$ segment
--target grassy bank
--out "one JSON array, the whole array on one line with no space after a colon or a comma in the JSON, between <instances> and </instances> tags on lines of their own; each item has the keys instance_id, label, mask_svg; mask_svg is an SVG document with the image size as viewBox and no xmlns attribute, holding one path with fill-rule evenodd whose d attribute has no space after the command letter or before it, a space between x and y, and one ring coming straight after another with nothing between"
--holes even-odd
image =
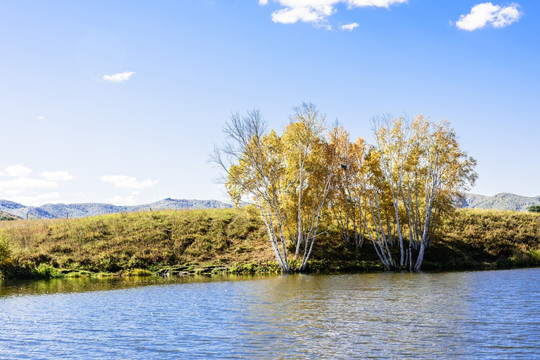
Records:
<instances>
[{"instance_id":1,"label":"grassy bank","mask_svg":"<svg viewBox=\"0 0 540 360\"><path fill-rule=\"evenodd\" d=\"M257 217L251 217L245 210L222 209L212 210L159 211L108 215L78 219L0 221L0 267L4 276L21 278L52 277L64 276L178 274L231 272L235 273L278 272L273 253L266 239L266 231ZM502 268L540 265L540 214L497 211L482 211L460 210L455 217L444 223L427 253L424 269ZM318 240L310 267L310 271L351 271L382 270L370 243L366 242L360 251L344 247L334 229L326 229L325 235Z\"/></svg>"},{"instance_id":2,"label":"grassy bank","mask_svg":"<svg viewBox=\"0 0 540 360\"><path fill-rule=\"evenodd\" d=\"M492 210L479 210L463 209L458 211L455 217L448 219L443 223L436 236L432 246L427 254L423 269L490 269L535 266L540 266L540 214L514 211Z\"/></svg>"},{"instance_id":3,"label":"grassy bank","mask_svg":"<svg viewBox=\"0 0 540 360\"><path fill-rule=\"evenodd\" d=\"M258 267L273 270L273 255L268 251L262 229L255 219L250 219L244 211L228 209L224 210L164 211L106 215L80 219L13 221L1 223L0 229L11 250L11 259L3 271L5 275L18 277L55 276L61 273L77 276L100 272L102 276L113 273L143 275L149 272L201 273L236 267Z\"/></svg>"}]
</instances>

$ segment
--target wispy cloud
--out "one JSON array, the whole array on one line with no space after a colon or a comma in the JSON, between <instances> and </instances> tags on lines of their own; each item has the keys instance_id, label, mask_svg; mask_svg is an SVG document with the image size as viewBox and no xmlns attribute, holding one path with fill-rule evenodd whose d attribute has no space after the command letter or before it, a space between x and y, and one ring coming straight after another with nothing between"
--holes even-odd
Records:
<instances>
[{"instance_id":1,"label":"wispy cloud","mask_svg":"<svg viewBox=\"0 0 540 360\"><path fill-rule=\"evenodd\" d=\"M125 205L123 206L137 205L137 199L132 195L126 196L128 197L124 197L117 195L116 196L109 198L105 199L105 203L110 203L116 205Z\"/></svg>"},{"instance_id":2,"label":"wispy cloud","mask_svg":"<svg viewBox=\"0 0 540 360\"><path fill-rule=\"evenodd\" d=\"M104 75L103 78L104 80L115 83L119 83L127 81L136 73L134 72L126 71L128 72L123 72L110 75Z\"/></svg>"},{"instance_id":3,"label":"wispy cloud","mask_svg":"<svg viewBox=\"0 0 540 360\"><path fill-rule=\"evenodd\" d=\"M13 177L24 177L29 175L32 171L32 170L22 165L18 164L16 165L9 166L4 169L4 170L7 175Z\"/></svg>"},{"instance_id":4,"label":"wispy cloud","mask_svg":"<svg viewBox=\"0 0 540 360\"><path fill-rule=\"evenodd\" d=\"M51 172L44 172L40 173L40 176L46 180L55 181L65 181L72 180L74 177L72 175L65 171L53 171Z\"/></svg>"},{"instance_id":5,"label":"wispy cloud","mask_svg":"<svg viewBox=\"0 0 540 360\"><path fill-rule=\"evenodd\" d=\"M153 187L154 185L158 183L158 180L154 180L148 179L141 181L138 180L134 177L122 175L108 175L100 177L103 182L107 182L113 184L116 188L137 189L141 189Z\"/></svg>"},{"instance_id":6,"label":"wispy cloud","mask_svg":"<svg viewBox=\"0 0 540 360\"><path fill-rule=\"evenodd\" d=\"M30 196L28 193L34 190L38 191L44 189L48 189L57 188L61 181L71 180L74 177L65 171L48 171L40 173L40 178L34 177L30 177L32 170L22 165L18 164L6 167L1 174L8 177L6 180L0 181L0 198L8 198L14 201L25 197L32 198L39 200L39 195L34 194Z\"/></svg>"},{"instance_id":7,"label":"wispy cloud","mask_svg":"<svg viewBox=\"0 0 540 360\"><path fill-rule=\"evenodd\" d=\"M52 192L48 193L44 193L35 195L17 196L11 197L10 200L24 205L31 206L40 206L46 203L54 202L57 203L63 201L59 201L61 195L57 192Z\"/></svg>"},{"instance_id":8,"label":"wispy cloud","mask_svg":"<svg viewBox=\"0 0 540 360\"><path fill-rule=\"evenodd\" d=\"M275 0L284 8L276 10L272 14L272 21L276 23L290 24L298 22L302 22L311 23L319 27L331 28L327 21L328 17L336 12L336 5L341 3L346 4L348 9L363 7L375 7L388 8L393 5L405 3L408 0ZM259 5L265 5L269 2L266 0L259 0Z\"/></svg>"},{"instance_id":9,"label":"wispy cloud","mask_svg":"<svg viewBox=\"0 0 540 360\"><path fill-rule=\"evenodd\" d=\"M459 20L456 22L456 26L460 29L468 31L472 31L483 28L489 24L495 28L503 28L519 20L522 15L518 4L514 4L504 7L492 4L490 1L473 6L469 14L460 16Z\"/></svg>"},{"instance_id":10,"label":"wispy cloud","mask_svg":"<svg viewBox=\"0 0 540 360\"><path fill-rule=\"evenodd\" d=\"M350 31L351 31L357 27L359 26L359 24L355 22L354 23L346 24L341 26L341 29L345 31L345 30Z\"/></svg>"},{"instance_id":11,"label":"wispy cloud","mask_svg":"<svg viewBox=\"0 0 540 360\"><path fill-rule=\"evenodd\" d=\"M41 115L37 117L37 119L42 121L43 120L47 119L45 118L47 117Z\"/></svg>"},{"instance_id":12,"label":"wispy cloud","mask_svg":"<svg viewBox=\"0 0 540 360\"><path fill-rule=\"evenodd\" d=\"M39 179L24 177L20 177L13 179L4 181L0 181L0 194L5 194L10 196L15 195L19 195L23 193L28 190L35 189L52 188L56 188L58 185L58 183L53 181Z\"/></svg>"},{"instance_id":13,"label":"wispy cloud","mask_svg":"<svg viewBox=\"0 0 540 360\"><path fill-rule=\"evenodd\" d=\"M309 23L313 23L319 26L323 25L327 26L326 22L326 18L334 13L335 9L331 5L324 5L308 6L301 6L293 5L276 11L272 13L272 20L276 23L291 24L300 21Z\"/></svg>"},{"instance_id":14,"label":"wispy cloud","mask_svg":"<svg viewBox=\"0 0 540 360\"><path fill-rule=\"evenodd\" d=\"M396 4L407 3L407 0L353 0L343 1L343 0L340 2L344 2L348 3L349 7L381 7L388 8L391 6Z\"/></svg>"}]
</instances>

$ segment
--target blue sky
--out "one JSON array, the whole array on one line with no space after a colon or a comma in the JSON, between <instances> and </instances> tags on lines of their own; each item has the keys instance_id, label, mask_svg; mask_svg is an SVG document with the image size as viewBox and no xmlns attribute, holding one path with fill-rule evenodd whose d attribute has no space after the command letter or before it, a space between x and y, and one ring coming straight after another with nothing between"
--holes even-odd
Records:
<instances>
[{"instance_id":1,"label":"blue sky","mask_svg":"<svg viewBox=\"0 0 540 360\"><path fill-rule=\"evenodd\" d=\"M434 120L447 118L456 130L463 148L478 161L479 180L472 192L488 195L506 191L529 196L540 195L540 162L538 152L540 129L540 1L522 0L512 3L451 0L294 0L71 1L12 1L0 1L0 116L2 147L0 162L0 198L33 205L62 202L109 202L119 204L140 204L164 198L227 199L222 187L214 181L221 173L208 161L214 145L224 142L222 128L232 112L260 109L273 129L282 130L294 108L303 101L315 103L331 123L337 118L354 137L361 136L371 141L370 120L376 116L389 113L396 116L424 114Z\"/></svg>"}]
</instances>

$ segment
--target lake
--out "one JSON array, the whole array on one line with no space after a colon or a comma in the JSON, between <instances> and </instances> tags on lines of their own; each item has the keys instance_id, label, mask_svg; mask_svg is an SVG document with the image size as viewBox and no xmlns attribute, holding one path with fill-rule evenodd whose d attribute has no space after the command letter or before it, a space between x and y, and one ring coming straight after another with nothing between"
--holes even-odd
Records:
<instances>
[{"instance_id":1,"label":"lake","mask_svg":"<svg viewBox=\"0 0 540 360\"><path fill-rule=\"evenodd\" d=\"M212 280L207 278L173 279L104 280L70 279L16 283L3 282L0 286L0 359L122 359L259 358L322 358L333 359L368 358L479 359L540 359L540 268L498 271L437 273L387 273L336 275L301 275Z\"/></svg>"}]
</instances>

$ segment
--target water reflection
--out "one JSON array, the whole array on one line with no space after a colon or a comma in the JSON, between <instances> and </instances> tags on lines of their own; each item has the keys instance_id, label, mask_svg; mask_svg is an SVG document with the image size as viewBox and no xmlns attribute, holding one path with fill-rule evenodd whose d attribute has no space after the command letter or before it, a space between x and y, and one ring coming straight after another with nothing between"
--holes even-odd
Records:
<instances>
[{"instance_id":1,"label":"water reflection","mask_svg":"<svg viewBox=\"0 0 540 360\"><path fill-rule=\"evenodd\" d=\"M166 278L143 288L123 279L110 279L108 284L76 279L68 283L25 284L25 291L12 291L0 298L0 358L128 358L132 359L163 358L421 358L522 358L527 359L540 358L540 295L537 284L540 280L540 269L505 271L428 274L374 274L315 276L282 276L240 281L230 278L218 282L207 279L192 279L170 284ZM47 296L33 296L32 293L52 293ZM76 293L94 288L96 291ZM140 279L143 283L154 279ZM60 289L70 291L53 293Z\"/></svg>"},{"instance_id":2,"label":"water reflection","mask_svg":"<svg viewBox=\"0 0 540 360\"><path fill-rule=\"evenodd\" d=\"M161 285L183 283L202 283L226 280L246 281L258 278L261 276L241 276L227 275L204 276L166 277L146 276L142 277L133 276L129 277L89 277L67 278L39 280L0 280L0 298L5 296L24 295L40 295L60 293L76 293L83 292L115 290L152 285Z\"/></svg>"},{"instance_id":3,"label":"water reflection","mask_svg":"<svg viewBox=\"0 0 540 360\"><path fill-rule=\"evenodd\" d=\"M458 323L468 311L463 294L471 290L466 277L448 277L441 274L395 274L381 273L377 274L333 276L304 276L270 279L253 292L261 298L249 305L244 335L256 343L257 339L264 339L265 344L284 356L293 353L294 357L331 355L335 357L419 357L417 344L422 343L422 353L437 357L467 355L467 349L463 347L464 334ZM281 337L267 337L268 332L276 334L289 334L295 343L283 342ZM262 320L267 327L259 326Z\"/></svg>"}]
</instances>

